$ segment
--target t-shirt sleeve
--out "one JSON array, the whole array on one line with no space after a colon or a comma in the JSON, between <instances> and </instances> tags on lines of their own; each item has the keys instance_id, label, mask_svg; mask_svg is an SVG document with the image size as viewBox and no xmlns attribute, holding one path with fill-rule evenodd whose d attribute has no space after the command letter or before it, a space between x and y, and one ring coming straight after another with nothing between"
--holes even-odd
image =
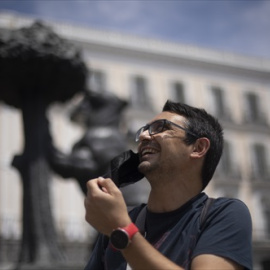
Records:
<instances>
[{"instance_id":1,"label":"t-shirt sleeve","mask_svg":"<svg viewBox=\"0 0 270 270\"><path fill-rule=\"evenodd\" d=\"M217 199L215 204L212 207L206 219L204 228L199 238L193 253L192 258L202 254L211 254L229 259L245 267L245 269L252 269L252 226L251 217L248 209L242 201L234 199L227 200Z\"/></svg>"}]
</instances>

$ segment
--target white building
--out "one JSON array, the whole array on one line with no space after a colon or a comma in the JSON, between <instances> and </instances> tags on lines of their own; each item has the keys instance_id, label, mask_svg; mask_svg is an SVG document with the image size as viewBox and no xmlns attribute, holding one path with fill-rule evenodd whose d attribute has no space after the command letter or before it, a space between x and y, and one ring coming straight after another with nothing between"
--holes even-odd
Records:
<instances>
[{"instance_id":1,"label":"white building","mask_svg":"<svg viewBox=\"0 0 270 270\"><path fill-rule=\"evenodd\" d=\"M250 209L253 220L254 260L254 269L258 270L263 269L262 262L270 259L270 154L270 59L253 58L241 55L172 43L86 28L48 21L58 34L82 48L85 61L92 71L92 76L88 83L98 91L110 91L122 98L129 101L131 105L125 116L126 133L130 136L153 115L161 111L163 105L167 99L180 100L193 106L202 107L219 118L224 128L225 142L224 154L215 176L207 190L210 196L232 196L243 200ZM19 239L21 232L21 185L18 173L9 165L14 154L20 152L22 144L20 115L18 111L0 103L0 239ZM68 240L82 243L89 239L89 227L84 220L83 198L75 182L71 179L67 181L56 177L52 184L52 197L58 229ZM72 145L81 135L83 130L71 123L67 115L72 105L72 103L51 107L50 114L53 135L58 147L64 151L69 151ZM0 28L13 29L33 23L33 18L22 16L18 14L2 13L0 17ZM130 140L130 148L136 147Z\"/></svg>"}]
</instances>

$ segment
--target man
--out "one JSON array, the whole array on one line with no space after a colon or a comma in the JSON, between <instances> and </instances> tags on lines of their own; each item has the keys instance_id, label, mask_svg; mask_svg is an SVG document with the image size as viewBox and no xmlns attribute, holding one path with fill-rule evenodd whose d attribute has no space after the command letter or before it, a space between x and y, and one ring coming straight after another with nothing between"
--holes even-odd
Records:
<instances>
[{"instance_id":1,"label":"man","mask_svg":"<svg viewBox=\"0 0 270 270\"><path fill-rule=\"evenodd\" d=\"M88 194L85 200L86 220L102 234L85 269L89 270L106 269L156 269L164 270L171 269L194 269L213 270L252 269L251 220L247 207L240 200L221 198L215 199L207 213L205 221L201 225L201 216L208 198L206 194L202 192L212 177L221 156L223 144L223 131L217 120L203 110L183 104L167 101L164 106L163 111L137 132L138 150L140 161L138 169L147 178L151 187L144 222L144 236L139 232L136 224L136 219L145 208L141 205L128 213L122 194L111 179L97 178L87 182Z\"/></svg>"}]
</instances>

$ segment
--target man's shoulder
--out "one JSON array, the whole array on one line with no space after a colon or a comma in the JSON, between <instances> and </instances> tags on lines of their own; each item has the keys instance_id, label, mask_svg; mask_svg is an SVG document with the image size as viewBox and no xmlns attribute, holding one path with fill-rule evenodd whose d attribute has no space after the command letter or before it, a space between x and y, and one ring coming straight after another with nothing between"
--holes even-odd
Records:
<instances>
[{"instance_id":1,"label":"man's shoulder","mask_svg":"<svg viewBox=\"0 0 270 270\"><path fill-rule=\"evenodd\" d=\"M228 208L243 209L248 209L247 205L241 200L237 198L219 197L218 198L214 198L214 203L213 203L215 207L216 208L220 207L221 209L230 207Z\"/></svg>"},{"instance_id":2,"label":"man's shoulder","mask_svg":"<svg viewBox=\"0 0 270 270\"><path fill-rule=\"evenodd\" d=\"M214 219L218 219L218 217L222 217L224 220L229 219L235 222L237 219L240 223L242 222L251 223L251 217L250 212L246 204L241 200L236 198L231 198L221 197L215 199L212 206L211 205L211 209L209 212L209 216L213 218ZM241 216L241 219L238 218Z\"/></svg>"}]
</instances>

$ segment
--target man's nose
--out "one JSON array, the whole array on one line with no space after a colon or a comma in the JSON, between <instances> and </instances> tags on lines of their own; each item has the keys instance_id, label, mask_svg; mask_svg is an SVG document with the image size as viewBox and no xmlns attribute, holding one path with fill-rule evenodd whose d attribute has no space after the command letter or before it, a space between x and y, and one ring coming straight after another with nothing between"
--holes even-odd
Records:
<instances>
[{"instance_id":1,"label":"man's nose","mask_svg":"<svg viewBox=\"0 0 270 270\"><path fill-rule=\"evenodd\" d=\"M151 138L151 136L149 132L149 129L147 129L143 131L139 136L139 141L148 140L152 139Z\"/></svg>"}]
</instances>

